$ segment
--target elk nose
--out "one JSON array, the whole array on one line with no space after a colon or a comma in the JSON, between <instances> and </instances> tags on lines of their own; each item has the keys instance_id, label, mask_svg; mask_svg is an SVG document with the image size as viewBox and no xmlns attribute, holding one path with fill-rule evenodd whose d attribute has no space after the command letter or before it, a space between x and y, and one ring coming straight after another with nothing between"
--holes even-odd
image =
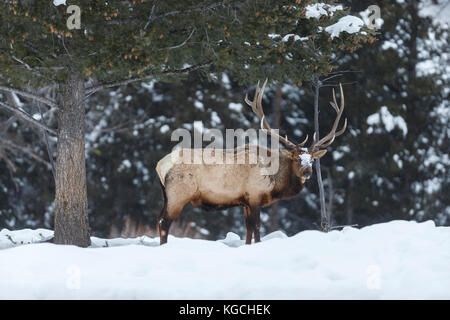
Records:
<instances>
[{"instance_id":1,"label":"elk nose","mask_svg":"<svg viewBox=\"0 0 450 320\"><path fill-rule=\"evenodd\" d=\"M308 179L311 177L311 172L305 172L304 175L305 178Z\"/></svg>"}]
</instances>

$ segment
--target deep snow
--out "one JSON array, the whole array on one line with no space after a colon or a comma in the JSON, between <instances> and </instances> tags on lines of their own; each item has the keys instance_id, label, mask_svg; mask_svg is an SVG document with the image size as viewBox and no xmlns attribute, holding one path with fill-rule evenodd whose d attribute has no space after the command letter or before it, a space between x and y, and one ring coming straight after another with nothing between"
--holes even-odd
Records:
<instances>
[{"instance_id":1,"label":"deep snow","mask_svg":"<svg viewBox=\"0 0 450 320\"><path fill-rule=\"evenodd\" d=\"M274 232L263 238L261 243L246 246L237 234L229 233L225 240L211 241L170 237L167 245L159 246L159 238L114 239L110 240L92 238L92 248L83 249L78 247L39 243L20 245L22 243L42 241L51 237L53 233L47 229L11 231L5 229L0 232L0 278L0 299L350 299L450 299L450 227L436 227L432 221L421 223L402 221L394 221L358 229L347 227L340 231L333 231L327 234L316 231L305 231L289 238L281 232Z\"/></svg>"}]
</instances>

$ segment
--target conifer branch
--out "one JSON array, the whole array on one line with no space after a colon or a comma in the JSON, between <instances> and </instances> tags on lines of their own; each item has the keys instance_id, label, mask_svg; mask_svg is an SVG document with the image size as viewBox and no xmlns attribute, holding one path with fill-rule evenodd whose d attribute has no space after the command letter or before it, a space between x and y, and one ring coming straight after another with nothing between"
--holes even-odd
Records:
<instances>
[{"instance_id":1,"label":"conifer branch","mask_svg":"<svg viewBox=\"0 0 450 320\"><path fill-rule=\"evenodd\" d=\"M31 116L27 113L20 109L12 107L10 105L0 101L0 107L1 107L12 112L18 116L22 119L37 127L50 133L54 135L57 135L56 131L36 120Z\"/></svg>"},{"instance_id":2,"label":"conifer branch","mask_svg":"<svg viewBox=\"0 0 450 320\"><path fill-rule=\"evenodd\" d=\"M188 37L181 43L177 45L171 46L166 48L162 48L158 50L169 50L179 48L185 45L191 38L195 32L196 30L194 27L193 29Z\"/></svg>"},{"instance_id":3,"label":"conifer branch","mask_svg":"<svg viewBox=\"0 0 450 320\"><path fill-rule=\"evenodd\" d=\"M109 88L125 85L136 82L146 80L152 78L156 76L165 76L169 75L186 73L202 68L211 64L213 62L209 61L207 62L191 66L186 68L173 70L165 70L158 74L149 75L147 76L127 79L115 82L101 84L90 87L85 89L86 95L90 95L96 92L104 89Z\"/></svg>"},{"instance_id":4,"label":"conifer branch","mask_svg":"<svg viewBox=\"0 0 450 320\"><path fill-rule=\"evenodd\" d=\"M3 147L7 148L11 150L16 150L21 152L29 156L39 162L47 166L47 167L51 167L51 163L48 162L38 155L34 153L27 147L18 145L9 140L5 139L1 139L1 144L3 144Z\"/></svg>"},{"instance_id":5,"label":"conifer branch","mask_svg":"<svg viewBox=\"0 0 450 320\"><path fill-rule=\"evenodd\" d=\"M10 87L0 85L0 90L2 90L8 92L15 93L21 96L28 98L33 99L47 105L48 106L53 107L58 109L58 106L56 102L50 99L43 97L27 92Z\"/></svg>"}]
</instances>

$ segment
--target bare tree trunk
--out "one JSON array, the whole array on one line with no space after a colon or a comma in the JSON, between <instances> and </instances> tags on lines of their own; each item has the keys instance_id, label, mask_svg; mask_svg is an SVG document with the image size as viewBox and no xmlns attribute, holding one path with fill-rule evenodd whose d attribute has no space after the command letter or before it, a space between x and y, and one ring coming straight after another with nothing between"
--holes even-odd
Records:
<instances>
[{"instance_id":1,"label":"bare tree trunk","mask_svg":"<svg viewBox=\"0 0 450 320\"><path fill-rule=\"evenodd\" d=\"M327 217L328 222L329 220L329 225L331 229L331 216L333 212L333 208L334 196L335 193L333 185L333 181L332 177L331 172L328 168L327 171L328 191L328 198Z\"/></svg>"},{"instance_id":2,"label":"bare tree trunk","mask_svg":"<svg viewBox=\"0 0 450 320\"><path fill-rule=\"evenodd\" d=\"M76 75L72 75L65 83L60 85L59 99L58 124L58 137L55 186L56 186L55 207L55 229L54 242L60 244L76 245L82 247L86 247L90 245L88 218L88 209L86 184L85 151L84 145L85 133L85 105L84 101L85 97L83 81Z\"/></svg>"},{"instance_id":3,"label":"bare tree trunk","mask_svg":"<svg viewBox=\"0 0 450 320\"><path fill-rule=\"evenodd\" d=\"M275 128L280 128L281 122L281 114L282 96L282 92L283 80L279 80L279 85L276 92L276 99L274 109L275 118L274 122ZM280 225L279 206L278 202L275 202L272 206L272 211L271 213L269 231L271 232L276 231L280 229Z\"/></svg>"},{"instance_id":4,"label":"bare tree trunk","mask_svg":"<svg viewBox=\"0 0 450 320\"><path fill-rule=\"evenodd\" d=\"M316 172L319 189L320 202L321 212L321 225L322 231L327 232L330 230L330 220L328 216L327 216L325 199L324 188L321 173L320 163L320 159L316 159L315 162ZM313 81L314 93L314 122L316 138L316 142L320 139L319 132L319 97L320 83L318 77L314 77Z\"/></svg>"}]
</instances>

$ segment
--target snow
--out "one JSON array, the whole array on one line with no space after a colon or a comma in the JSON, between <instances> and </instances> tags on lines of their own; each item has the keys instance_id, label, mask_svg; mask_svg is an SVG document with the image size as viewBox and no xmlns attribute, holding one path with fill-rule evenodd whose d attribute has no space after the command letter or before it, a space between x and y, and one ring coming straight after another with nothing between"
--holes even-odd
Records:
<instances>
[{"instance_id":1,"label":"snow","mask_svg":"<svg viewBox=\"0 0 450 320\"><path fill-rule=\"evenodd\" d=\"M363 20L359 18L354 16L349 15L344 17L340 18L338 22L325 28L325 31L329 33L330 34L332 39L336 37L339 37L341 32L346 32L350 34L356 33L360 31L360 30L364 25L364 24Z\"/></svg>"},{"instance_id":2,"label":"snow","mask_svg":"<svg viewBox=\"0 0 450 320\"><path fill-rule=\"evenodd\" d=\"M20 100L18 96L14 93L10 93L13 99L14 103L14 105L21 109L22 109L24 105Z\"/></svg>"},{"instance_id":3,"label":"snow","mask_svg":"<svg viewBox=\"0 0 450 320\"><path fill-rule=\"evenodd\" d=\"M226 73L222 73L221 81L225 88L226 89L231 89L231 82L228 75Z\"/></svg>"},{"instance_id":4,"label":"snow","mask_svg":"<svg viewBox=\"0 0 450 320\"><path fill-rule=\"evenodd\" d=\"M325 28L325 31L329 33L332 39L336 37L339 37L341 32L346 32L350 34L359 32L364 25L364 21L356 16L349 15L344 17L340 18L338 22L329 26ZM342 5L332 6L327 4L321 3L315 3L317 4L308 5L306 8L306 19L314 18L319 19L321 16L326 15L333 16L334 12L338 10L343 10ZM310 37L302 37L298 35L294 34L287 34L281 38L281 42L288 42L289 40L298 41L307 41ZM282 36L278 34L269 34L268 37L272 39L277 39ZM321 31L323 30L320 26L319 29Z\"/></svg>"},{"instance_id":5,"label":"snow","mask_svg":"<svg viewBox=\"0 0 450 320\"><path fill-rule=\"evenodd\" d=\"M197 100L194 102L194 107L200 110L203 110L204 112L204 104L201 102Z\"/></svg>"},{"instance_id":6,"label":"snow","mask_svg":"<svg viewBox=\"0 0 450 320\"><path fill-rule=\"evenodd\" d=\"M286 34L282 39L283 42L287 42L292 39L294 42L297 41L305 41L309 39L309 37L300 37L299 35L291 34Z\"/></svg>"},{"instance_id":7,"label":"snow","mask_svg":"<svg viewBox=\"0 0 450 320\"><path fill-rule=\"evenodd\" d=\"M337 6L327 4L325 3L314 3L316 4L311 4L307 6L306 7L305 18L309 19L313 18L320 19L320 17L324 15L327 16L333 16L335 11L339 10L343 10L343 6L341 5L335 5Z\"/></svg>"},{"instance_id":8,"label":"snow","mask_svg":"<svg viewBox=\"0 0 450 320\"><path fill-rule=\"evenodd\" d=\"M212 111L211 114L211 124L212 126L216 126L221 123L221 120L217 112L216 111Z\"/></svg>"},{"instance_id":9,"label":"snow","mask_svg":"<svg viewBox=\"0 0 450 320\"><path fill-rule=\"evenodd\" d=\"M165 124L164 125L160 127L160 132L163 134L168 133L166 132L170 131L170 129L169 125Z\"/></svg>"},{"instance_id":10,"label":"snow","mask_svg":"<svg viewBox=\"0 0 450 320\"><path fill-rule=\"evenodd\" d=\"M383 51L390 49L397 50L398 48L398 44L394 41L389 40L385 40L382 45L382 50L385 50Z\"/></svg>"},{"instance_id":11,"label":"snow","mask_svg":"<svg viewBox=\"0 0 450 320\"><path fill-rule=\"evenodd\" d=\"M349 15L344 17L340 18L338 22L325 28L325 31L331 35L331 38L339 37L340 33L345 31L346 32L352 34L360 31L364 24L363 20L359 18L354 16ZM318 20L323 16L328 16L332 17L336 11L343 10L343 5L331 5L324 3L314 3L316 4L311 4L306 7L305 17L308 19L314 18ZM281 38L281 42L288 42L289 40L298 41L306 41L311 37L302 37L293 33L282 36L279 34L268 34L268 37L274 40ZM319 28L319 33L323 30L320 26Z\"/></svg>"},{"instance_id":12,"label":"snow","mask_svg":"<svg viewBox=\"0 0 450 320\"><path fill-rule=\"evenodd\" d=\"M104 118L101 118L92 130L86 134L86 149L85 147L86 157L87 157L92 146L96 147L96 143L99 138L101 137L102 133L102 129L106 128L108 123L107 122Z\"/></svg>"},{"instance_id":13,"label":"snow","mask_svg":"<svg viewBox=\"0 0 450 320\"><path fill-rule=\"evenodd\" d=\"M450 24L450 5L448 0L439 0L435 2L430 0L424 1L419 4L420 8L419 15L422 17L430 17L436 22L442 24Z\"/></svg>"},{"instance_id":14,"label":"snow","mask_svg":"<svg viewBox=\"0 0 450 320\"><path fill-rule=\"evenodd\" d=\"M62 5L66 5L66 0L53 0L53 4L56 6Z\"/></svg>"},{"instance_id":15,"label":"snow","mask_svg":"<svg viewBox=\"0 0 450 320\"><path fill-rule=\"evenodd\" d=\"M394 154L393 157L393 159L396 163L399 169L402 169L403 167L403 161L401 160L399 155L398 154Z\"/></svg>"},{"instance_id":16,"label":"snow","mask_svg":"<svg viewBox=\"0 0 450 320\"><path fill-rule=\"evenodd\" d=\"M43 229L39 229L33 230L29 229L25 229L18 231L10 231L6 229L2 229L0 232L0 249L4 249L25 244L37 243L49 240L53 238L53 233L51 230Z\"/></svg>"},{"instance_id":17,"label":"snow","mask_svg":"<svg viewBox=\"0 0 450 320\"><path fill-rule=\"evenodd\" d=\"M268 34L268 37L274 40L278 40L280 37L282 42L288 42L289 40L298 41L305 41L309 39L309 37L302 37L298 35L290 33L291 34L286 34L286 35L282 37L281 35L277 34Z\"/></svg>"},{"instance_id":18,"label":"snow","mask_svg":"<svg viewBox=\"0 0 450 320\"><path fill-rule=\"evenodd\" d=\"M15 241L34 242L48 238L51 230L24 230L14 231L2 230L0 234L0 248L9 248L0 251L0 299L356 299L450 299L450 227L438 227L431 221L420 223L409 221L393 221L359 229L346 227L341 231L326 233L315 231L304 231L290 237L279 231L264 236L261 243L247 246L237 234L228 233L225 239L216 241L169 237L169 243L159 247L159 239L144 236L132 239L108 239L92 238L92 247L84 249L73 246L66 246L43 243L17 246L8 239L7 235Z\"/></svg>"},{"instance_id":19,"label":"snow","mask_svg":"<svg viewBox=\"0 0 450 320\"><path fill-rule=\"evenodd\" d=\"M239 113L241 113L243 108L243 107L242 103L238 103L230 102L228 106L228 108Z\"/></svg>"},{"instance_id":20,"label":"snow","mask_svg":"<svg viewBox=\"0 0 450 320\"><path fill-rule=\"evenodd\" d=\"M122 172L123 170L131 168L132 164L131 164L130 160L126 159L124 159L119 166L117 170L118 172Z\"/></svg>"},{"instance_id":21,"label":"snow","mask_svg":"<svg viewBox=\"0 0 450 320\"><path fill-rule=\"evenodd\" d=\"M268 34L268 37L271 39L276 39L281 37L281 35L277 34Z\"/></svg>"},{"instance_id":22,"label":"snow","mask_svg":"<svg viewBox=\"0 0 450 320\"><path fill-rule=\"evenodd\" d=\"M308 153L303 153L299 155L299 157L301 160L302 167L311 167L312 165L312 158L310 154Z\"/></svg>"},{"instance_id":23,"label":"snow","mask_svg":"<svg viewBox=\"0 0 450 320\"><path fill-rule=\"evenodd\" d=\"M408 132L407 124L404 119L400 116L393 116L388 110L387 106L382 106L379 113L375 113L371 115L369 115L367 119L367 124L371 127L369 127L367 132L370 134L374 132L373 126L383 124L386 130L390 132L397 126L402 132L405 137Z\"/></svg>"},{"instance_id":24,"label":"snow","mask_svg":"<svg viewBox=\"0 0 450 320\"><path fill-rule=\"evenodd\" d=\"M333 158L333 160L337 161L338 160L342 158L345 154L342 152L335 150L334 150L332 154Z\"/></svg>"}]
</instances>

